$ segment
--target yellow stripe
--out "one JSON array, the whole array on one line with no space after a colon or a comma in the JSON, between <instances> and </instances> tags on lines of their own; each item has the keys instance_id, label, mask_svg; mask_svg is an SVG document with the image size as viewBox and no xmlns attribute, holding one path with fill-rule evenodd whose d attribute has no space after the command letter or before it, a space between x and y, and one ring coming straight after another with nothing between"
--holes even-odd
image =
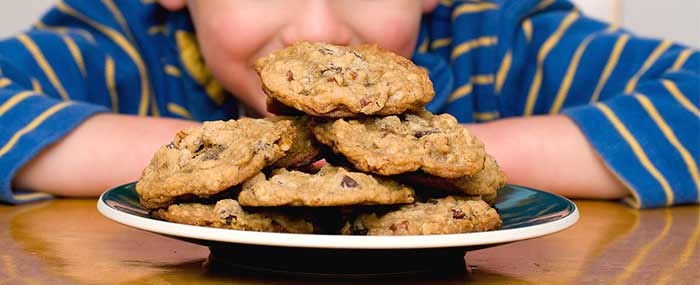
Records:
<instances>
[{"instance_id":1,"label":"yellow stripe","mask_svg":"<svg viewBox=\"0 0 700 285\"><path fill-rule=\"evenodd\" d=\"M473 117L475 119L478 121L488 121L497 119L500 117L500 113L496 111L497 112L474 112Z\"/></svg>"},{"instance_id":2,"label":"yellow stripe","mask_svg":"<svg viewBox=\"0 0 700 285\"><path fill-rule=\"evenodd\" d=\"M151 104L150 103L151 112L151 116L154 117L160 117L160 115L158 107L155 96L151 96L149 97Z\"/></svg>"},{"instance_id":3,"label":"yellow stripe","mask_svg":"<svg viewBox=\"0 0 700 285\"><path fill-rule=\"evenodd\" d=\"M80 50L77 45L73 40L73 39L67 36L62 37L66 45L74 59L83 77L86 77L86 70L83 58Z\"/></svg>"},{"instance_id":4,"label":"yellow stripe","mask_svg":"<svg viewBox=\"0 0 700 285\"><path fill-rule=\"evenodd\" d=\"M481 12L489 10L494 10L499 8L498 4L486 2L481 3L465 4L460 5L455 9L453 10L452 17L453 21L461 15L468 13L472 13Z\"/></svg>"},{"instance_id":5,"label":"yellow stripe","mask_svg":"<svg viewBox=\"0 0 700 285\"><path fill-rule=\"evenodd\" d=\"M541 84L543 69L543 63L548 54L558 42L569 27L579 18L579 12L574 10L565 17L555 32L546 40L538 53L536 71L527 99L524 114L526 116L532 115L535 103L537 99Z\"/></svg>"},{"instance_id":6,"label":"yellow stripe","mask_svg":"<svg viewBox=\"0 0 700 285\"><path fill-rule=\"evenodd\" d=\"M155 25L150 27L149 26L147 33L150 35L160 34L159 33L165 34L166 30L166 27L163 25Z\"/></svg>"},{"instance_id":7,"label":"yellow stripe","mask_svg":"<svg viewBox=\"0 0 700 285\"><path fill-rule=\"evenodd\" d=\"M469 94L472 92L473 87L471 82L470 82L453 91L453 92L450 96L447 101L452 102Z\"/></svg>"},{"instance_id":8,"label":"yellow stripe","mask_svg":"<svg viewBox=\"0 0 700 285\"><path fill-rule=\"evenodd\" d=\"M165 65L164 68L165 73L172 76L176 77L180 77L181 76L181 72L180 69L172 65Z\"/></svg>"},{"instance_id":9,"label":"yellow stripe","mask_svg":"<svg viewBox=\"0 0 700 285\"><path fill-rule=\"evenodd\" d=\"M525 19L522 23L523 32L527 42L530 43L532 38L532 33L533 29L531 20L528 18L529 19Z\"/></svg>"},{"instance_id":10,"label":"yellow stripe","mask_svg":"<svg viewBox=\"0 0 700 285\"><path fill-rule=\"evenodd\" d=\"M49 80L53 86L62 98L64 100L70 100L66 91L61 83L57 77L52 67L48 63L46 59L43 54L38 47L29 37L24 34L21 34L17 36L18 39L32 55L37 64L38 64Z\"/></svg>"},{"instance_id":11,"label":"yellow stripe","mask_svg":"<svg viewBox=\"0 0 700 285\"><path fill-rule=\"evenodd\" d=\"M21 201L34 200L32 199L42 198L51 197L51 195L46 193L29 193L27 194L13 194L13 198L16 200Z\"/></svg>"},{"instance_id":12,"label":"yellow stripe","mask_svg":"<svg viewBox=\"0 0 700 285\"><path fill-rule=\"evenodd\" d=\"M452 55L452 59L454 59L465 53L466 53L476 48L497 45L497 37L488 36L484 36L476 39L464 42L460 44L453 49Z\"/></svg>"},{"instance_id":13,"label":"yellow stripe","mask_svg":"<svg viewBox=\"0 0 700 285\"><path fill-rule=\"evenodd\" d=\"M36 94L30 91L24 91L13 95L10 99L6 101L1 105L0 106L0 116L1 116L10 109L28 97L36 95Z\"/></svg>"},{"instance_id":14,"label":"yellow stripe","mask_svg":"<svg viewBox=\"0 0 700 285\"><path fill-rule=\"evenodd\" d=\"M636 95L635 97L660 129L668 141L674 146L681 156L686 164L688 171L691 175L695 184L697 193L700 197L700 176L697 165L689 152L680 142L673 131L656 109L652 102L646 97L642 95Z\"/></svg>"},{"instance_id":15,"label":"yellow stripe","mask_svg":"<svg viewBox=\"0 0 700 285\"><path fill-rule=\"evenodd\" d=\"M576 50L570 62L554 101L550 110L549 114L558 114L564 102L569 91L580 62L582 56L587 47L590 43L594 37L598 36L598 33L593 33L585 38L583 42L579 46Z\"/></svg>"},{"instance_id":16,"label":"yellow stripe","mask_svg":"<svg viewBox=\"0 0 700 285\"><path fill-rule=\"evenodd\" d=\"M34 24L36 28L39 29L53 31L63 34L68 34L72 32L79 35L84 38L91 43L95 43L96 42L93 36L88 32L82 29L64 27L62 26L49 26L44 23L40 21Z\"/></svg>"},{"instance_id":17,"label":"yellow stripe","mask_svg":"<svg viewBox=\"0 0 700 285\"><path fill-rule=\"evenodd\" d=\"M648 243L641 248L633 259L625 268L622 274L618 275L613 283L614 284L623 284L624 281L635 272L649 252L652 249L661 241L667 236L673 222L671 211L668 209L664 209L665 217L665 223L663 228L660 234L655 237L650 243Z\"/></svg>"},{"instance_id":18,"label":"yellow stripe","mask_svg":"<svg viewBox=\"0 0 700 285\"><path fill-rule=\"evenodd\" d=\"M687 48L681 52L670 69L672 71L676 71L680 70L694 51L692 48Z\"/></svg>"},{"instance_id":19,"label":"yellow stripe","mask_svg":"<svg viewBox=\"0 0 700 285\"><path fill-rule=\"evenodd\" d=\"M598 101L601 92L603 88L617 64L619 60L621 54L625 46L629 39L629 35L625 34L618 38L614 46L609 59L596 87L589 102L592 103Z\"/></svg>"},{"instance_id":20,"label":"yellow stripe","mask_svg":"<svg viewBox=\"0 0 700 285\"><path fill-rule=\"evenodd\" d=\"M124 50L134 62L139 72L140 77L141 89L139 109L139 115L143 116L147 115L149 100L150 85L145 65L139 54L136 50L121 34L110 28L100 24L85 16L63 2L56 3L56 8L60 11L66 14L74 17L86 23L104 34Z\"/></svg>"},{"instance_id":21,"label":"yellow stripe","mask_svg":"<svg viewBox=\"0 0 700 285\"><path fill-rule=\"evenodd\" d=\"M664 79L662 83L669 93L671 93L674 98L684 107L691 112L696 116L700 116L700 110L689 101L675 84L674 82Z\"/></svg>"},{"instance_id":22,"label":"yellow stripe","mask_svg":"<svg viewBox=\"0 0 700 285\"><path fill-rule=\"evenodd\" d=\"M555 0L542 0L533 10L532 12L536 12L542 10L546 8L555 2Z\"/></svg>"},{"instance_id":23,"label":"yellow stripe","mask_svg":"<svg viewBox=\"0 0 700 285\"><path fill-rule=\"evenodd\" d=\"M512 61L512 51L508 50L502 61L497 73L495 87L495 91L497 95L501 92L501 89L505 81L507 75L511 67Z\"/></svg>"},{"instance_id":24,"label":"yellow stripe","mask_svg":"<svg viewBox=\"0 0 700 285\"><path fill-rule=\"evenodd\" d=\"M656 61L672 44L672 42L668 40L664 40L659 44L643 64L641 68L628 82L624 90L625 93L632 93L636 87L636 85L641 76L653 65Z\"/></svg>"},{"instance_id":25,"label":"yellow stripe","mask_svg":"<svg viewBox=\"0 0 700 285\"><path fill-rule=\"evenodd\" d=\"M48 118L52 115L73 103L69 101L65 101L55 105L45 111L38 116L27 125L14 134L10 139L0 150L0 158L9 151L23 135L33 130Z\"/></svg>"},{"instance_id":26,"label":"yellow stripe","mask_svg":"<svg viewBox=\"0 0 700 285\"><path fill-rule=\"evenodd\" d=\"M192 119L192 116L188 110L181 106L174 103L168 103L167 106L168 111L170 111L170 112L178 115L185 118Z\"/></svg>"},{"instance_id":27,"label":"yellow stripe","mask_svg":"<svg viewBox=\"0 0 700 285\"><path fill-rule=\"evenodd\" d=\"M128 25L123 15L118 8L114 3L112 0L101 0L110 11L115 19L118 23L129 39L130 40L134 43L136 42L134 36L132 35Z\"/></svg>"},{"instance_id":28,"label":"yellow stripe","mask_svg":"<svg viewBox=\"0 0 700 285\"><path fill-rule=\"evenodd\" d=\"M423 40L423 41L418 49L420 53L426 53L428 50L428 40L426 36Z\"/></svg>"},{"instance_id":29,"label":"yellow stripe","mask_svg":"<svg viewBox=\"0 0 700 285\"><path fill-rule=\"evenodd\" d=\"M611 109L602 103L596 103L595 106L602 111L607 118L614 126L619 133L626 141L633 151L641 163L646 169L659 183L662 187L666 195L666 205L670 205L673 203L674 197L673 193L668 182L662 175L649 159L645 152L631 133L618 118Z\"/></svg>"},{"instance_id":30,"label":"yellow stripe","mask_svg":"<svg viewBox=\"0 0 700 285\"><path fill-rule=\"evenodd\" d=\"M473 84L479 85L483 85L492 84L494 81L494 76L490 74L485 74L487 75L475 75L471 77L471 80Z\"/></svg>"},{"instance_id":31,"label":"yellow stripe","mask_svg":"<svg viewBox=\"0 0 700 285\"><path fill-rule=\"evenodd\" d=\"M677 262L671 267L666 269L661 275L659 279L655 284L667 284L672 277L676 276L675 272L679 269L684 267L696 249L700 248L698 244L698 239L700 235L700 207L695 207L699 214L696 220L696 225L691 235L686 243L684 248Z\"/></svg>"},{"instance_id":32,"label":"yellow stripe","mask_svg":"<svg viewBox=\"0 0 700 285\"><path fill-rule=\"evenodd\" d=\"M39 93L43 93L43 91L41 85L37 79L35 78L31 78L32 87L34 92Z\"/></svg>"},{"instance_id":33,"label":"yellow stripe","mask_svg":"<svg viewBox=\"0 0 700 285\"><path fill-rule=\"evenodd\" d=\"M0 78L0 88L3 88L11 84L12 82L12 81L6 78Z\"/></svg>"},{"instance_id":34,"label":"yellow stripe","mask_svg":"<svg viewBox=\"0 0 700 285\"><path fill-rule=\"evenodd\" d=\"M433 41L432 40L431 47L433 49L437 49L439 48L448 46L451 43L452 39L450 38L444 38L440 39L437 39Z\"/></svg>"},{"instance_id":35,"label":"yellow stripe","mask_svg":"<svg viewBox=\"0 0 700 285\"><path fill-rule=\"evenodd\" d=\"M111 109L114 114L119 112L118 106L119 106L118 100L118 96L116 87L115 74L115 64L112 58L108 56L105 63L105 78L111 102Z\"/></svg>"}]
</instances>

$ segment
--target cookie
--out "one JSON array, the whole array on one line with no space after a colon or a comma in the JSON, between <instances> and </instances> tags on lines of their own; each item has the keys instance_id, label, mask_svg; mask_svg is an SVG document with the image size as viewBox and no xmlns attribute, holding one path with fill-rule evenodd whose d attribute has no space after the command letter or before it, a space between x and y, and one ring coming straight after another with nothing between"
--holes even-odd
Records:
<instances>
[{"instance_id":1,"label":"cookie","mask_svg":"<svg viewBox=\"0 0 700 285\"><path fill-rule=\"evenodd\" d=\"M398 116L370 117L355 119L319 120L314 123L313 132L318 141L331 147L337 153L342 155L359 170L385 175L392 175L420 170L432 175L445 178L457 178L472 175L482 170L486 153L483 144L449 114L434 115L426 111L422 111L416 114L405 114Z\"/></svg>"},{"instance_id":2,"label":"cookie","mask_svg":"<svg viewBox=\"0 0 700 285\"><path fill-rule=\"evenodd\" d=\"M314 226L310 221L300 218L290 217L284 214L276 212L267 212L253 213L245 211L234 199L224 199L219 201L215 205L194 203L186 204L177 204L171 205L166 209L159 209L152 212L153 216L159 219L177 223L201 226L230 229L252 231L294 233L314 233Z\"/></svg>"},{"instance_id":3,"label":"cookie","mask_svg":"<svg viewBox=\"0 0 700 285\"><path fill-rule=\"evenodd\" d=\"M262 172L244 183L238 201L245 206L337 206L414 203L414 190L389 179L358 172L350 172L343 168L326 165L314 174L310 174L298 171L288 171L284 168L273 171L269 180Z\"/></svg>"},{"instance_id":4,"label":"cookie","mask_svg":"<svg viewBox=\"0 0 700 285\"><path fill-rule=\"evenodd\" d=\"M484 169L473 175L456 178L444 178L418 172L408 173L401 176L401 180L408 184L426 186L432 188L469 195L481 195L486 196L495 195L497 190L505 185L506 181L506 176L501 170L493 157L487 154L484 164Z\"/></svg>"},{"instance_id":5,"label":"cookie","mask_svg":"<svg viewBox=\"0 0 700 285\"><path fill-rule=\"evenodd\" d=\"M259 172L264 167L283 157L286 151L290 149L295 135L295 130L290 121L271 122L261 119L244 119L235 120L204 122L200 128L189 128L178 132L174 140L157 151L136 185L136 190L143 206L152 209L163 207L172 204L176 197L183 195L191 195L207 197L241 183Z\"/></svg>"},{"instance_id":6,"label":"cookie","mask_svg":"<svg viewBox=\"0 0 700 285\"><path fill-rule=\"evenodd\" d=\"M386 115L399 114L409 110L419 110L434 97L434 89L426 71L414 64L408 59L373 45L362 45L353 47L341 46L319 43L298 42L289 47L271 54L256 61L255 68L262 80L262 89L273 99L310 115L329 117L353 117L359 114L368 115Z\"/></svg>"},{"instance_id":7,"label":"cookie","mask_svg":"<svg viewBox=\"0 0 700 285\"><path fill-rule=\"evenodd\" d=\"M274 116L265 119L272 122L288 121L292 122L295 132L295 136L294 141L290 149L286 152L285 156L281 158L272 164L271 168L296 168L310 164L314 162L319 158L320 152L320 146L311 132L310 125L311 118L307 116Z\"/></svg>"},{"instance_id":8,"label":"cookie","mask_svg":"<svg viewBox=\"0 0 700 285\"><path fill-rule=\"evenodd\" d=\"M440 199L432 199L425 203L421 202L402 206L397 210L382 214L372 213L362 213L351 223L346 224L341 231L342 234L369 235L416 235L449 234L495 230L499 228L502 222L496 210L480 199L473 199L462 197L448 196Z\"/></svg>"}]
</instances>

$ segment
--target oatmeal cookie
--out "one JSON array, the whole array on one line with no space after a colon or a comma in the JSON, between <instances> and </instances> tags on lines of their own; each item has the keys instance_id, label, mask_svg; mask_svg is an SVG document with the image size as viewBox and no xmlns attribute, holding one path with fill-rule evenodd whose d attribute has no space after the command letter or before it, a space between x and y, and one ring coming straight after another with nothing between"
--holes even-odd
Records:
<instances>
[{"instance_id":1,"label":"oatmeal cookie","mask_svg":"<svg viewBox=\"0 0 700 285\"><path fill-rule=\"evenodd\" d=\"M407 173L401 176L401 180L409 184L421 185L437 189L469 195L480 195L487 196L496 194L496 190L504 186L506 182L506 176L501 170L493 157L487 154L484 164L484 169L470 176L465 176L457 178L444 178L419 172Z\"/></svg>"},{"instance_id":2,"label":"oatmeal cookie","mask_svg":"<svg viewBox=\"0 0 700 285\"><path fill-rule=\"evenodd\" d=\"M426 111L422 111L416 114L405 114L397 116L371 117L347 120L341 119L324 121L320 119L314 122L313 132L318 141L331 147L337 153L342 155L359 170L384 175L392 175L420 170L432 175L445 178L457 178L475 174L483 169L485 154L484 145L465 128L457 123L456 119L448 114L434 115Z\"/></svg>"},{"instance_id":3,"label":"oatmeal cookie","mask_svg":"<svg viewBox=\"0 0 700 285\"><path fill-rule=\"evenodd\" d=\"M480 199L475 199L464 197L448 196L440 199L431 199L424 203L420 202L402 206L397 210L382 214L372 213L362 213L351 223L346 224L341 231L342 234L371 235L415 235L448 234L484 231L498 229L502 223L496 210Z\"/></svg>"},{"instance_id":4,"label":"oatmeal cookie","mask_svg":"<svg viewBox=\"0 0 700 285\"><path fill-rule=\"evenodd\" d=\"M326 165L314 174L310 174L298 171L288 171L284 169L278 169L272 172L271 176L268 180L262 172L244 183L238 198L241 205L248 206L336 206L413 203L414 199L414 190L389 179L358 172L350 172L343 168Z\"/></svg>"},{"instance_id":5,"label":"oatmeal cookie","mask_svg":"<svg viewBox=\"0 0 700 285\"><path fill-rule=\"evenodd\" d=\"M314 227L312 222L304 219L291 217L279 212L267 212L253 213L245 211L234 199L224 199L217 202L215 205L194 203L170 205L167 209L159 209L151 213L155 217L164 220L177 223L218 228L252 231L294 233L314 233Z\"/></svg>"},{"instance_id":6,"label":"oatmeal cookie","mask_svg":"<svg viewBox=\"0 0 700 285\"><path fill-rule=\"evenodd\" d=\"M255 67L262 80L262 88L269 96L282 103L311 115L329 117L351 117L359 114L370 115L389 115L402 113L408 110L418 110L434 97L434 89L426 71L405 58L380 48L375 45L362 45L353 47L341 46L319 43L299 42L289 47L273 53L256 61Z\"/></svg>"},{"instance_id":7,"label":"oatmeal cookie","mask_svg":"<svg viewBox=\"0 0 700 285\"><path fill-rule=\"evenodd\" d=\"M173 203L178 196L189 195L208 197L240 183L258 173L261 169L282 157L291 146L296 132L289 121L272 122L262 119L245 119L205 122L200 128L189 128L178 132L174 140L157 151L136 185L136 190L143 206L152 209L163 207Z\"/></svg>"}]
</instances>

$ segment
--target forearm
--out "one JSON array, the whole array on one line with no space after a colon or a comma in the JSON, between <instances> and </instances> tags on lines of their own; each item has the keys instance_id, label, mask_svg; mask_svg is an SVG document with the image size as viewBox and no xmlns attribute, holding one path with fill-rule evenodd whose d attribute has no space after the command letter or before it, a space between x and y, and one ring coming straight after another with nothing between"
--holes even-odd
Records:
<instances>
[{"instance_id":1,"label":"forearm","mask_svg":"<svg viewBox=\"0 0 700 285\"><path fill-rule=\"evenodd\" d=\"M13 181L13 188L30 189L62 196L95 196L111 187L139 179L142 169L149 163L152 156L160 146L171 141L178 130L198 124L193 122L172 119L152 118L110 114L99 114L87 120L61 140L45 149L18 172Z\"/></svg>"},{"instance_id":2,"label":"forearm","mask_svg":"<svg viewBox=\"0 0 700 285\"><path fill-rule=\"evenodd\" d=\"M602 199L614 199L624 197L627 193L626 188L606 167L601 159L592 148L573 121L562 115L510 118L482 124L467 125L468 129L484 142L487 152L493 155L508 177L508 183L527 186L572 197Z\"/></svg>"}]
</instances>

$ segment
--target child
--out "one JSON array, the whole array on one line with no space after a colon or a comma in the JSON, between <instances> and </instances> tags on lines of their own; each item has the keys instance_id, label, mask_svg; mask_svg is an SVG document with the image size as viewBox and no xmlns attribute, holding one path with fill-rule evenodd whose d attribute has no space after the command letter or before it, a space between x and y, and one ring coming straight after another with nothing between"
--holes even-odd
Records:
<instances>
[{"instance_id":1,"label":"child","mask_svg":"<svg viewBox=\"0 0 700 285\"><path fill-rule=\"evenodd\" d=\"M299 40L346 44L376 43L429 69L437 95L427 107L430 111L452 113L483 141L509 177L509 183L525 185L574 197L605 199L623 199L635 207L656 207L698 202L700 187L698 170L699 142L700 53L666 41L638 38L617 27L587 18L565 0L440 1L436 0L324 1L189 0L67 1L59 3L31 30L0 43L0 196L4 202L17 203L53 196L94 196L111 187L136 180L156 149L182 128L197 125L196 121L227 119L245 115L267 115L259 80L252 66L255 59Z\"/></svg>"}]
</instances>

